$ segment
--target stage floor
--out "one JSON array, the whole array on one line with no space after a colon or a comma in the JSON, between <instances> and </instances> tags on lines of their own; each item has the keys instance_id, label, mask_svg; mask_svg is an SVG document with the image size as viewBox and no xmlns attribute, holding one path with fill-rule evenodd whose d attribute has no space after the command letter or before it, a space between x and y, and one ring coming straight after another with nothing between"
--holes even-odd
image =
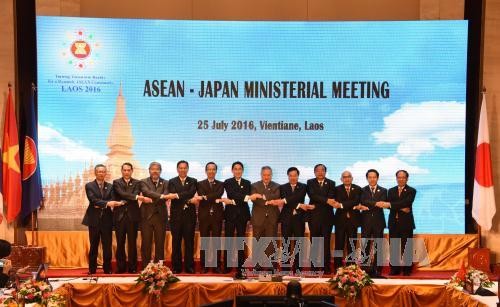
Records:
<instances>
[{"instance_id":1,"label":"stage floor","mask_svg":"<svg viewBox=\"0 0 500 307\"><path fill-rule=\"evenodd\" d=\"M284 295L285 286L286 282L260 282L254 279L244 280L234 280L229 276L185 276L179 275L180 282L170 287L167 291L165 301L162 297L161 305L165 306L176 305L191 305L196 306L201 303L213 302L219 300L234 298L235 295ZM389 279L375 279L371 290L362 292L365 299L360 300L356 305L362 306L377 305L376 301L387 300L387 295L392 293L392 296L407 296L410 292L410 299L400 299L391 302L392 305L407 306L413 300L426 305L426 301L437 303L437 298L443 301L443 295L454 296L452 306L459 302L463 306L496 306L498 297L469 296L455 290L443 287L448 279L414 279L391 278ZM84 305L85 300L93 299L96 305L100 303L107 306L114 306L113 299L117 299L116 304L120 305L125 296L130 296L126 300L132 302L140 299L141 291L135 285L136 276L119 276L90 278L86 277L62 277L49 279L54 288L72 297L72 306ZM303 278L300 282L303 286L303 295L326 295L330 291L327 282L328 278ZM336 297L337 304L342 306L346 303L342 298ZM499 285L496 283L490 290L496 293ZM219 293L230 290L225 296ZM103 301L98 300L99 295L103 295ZM450 306L448 300L444 299L446 306ZM217 297L209 297L217 292ZM172 300L176 296L179 291L178 299ZM191 303L186 304L187 297ZM115 298L109 297L116 294Z\"/></svg>"},{"instance_id":2,"label":"stage floor","mask_svg":"<svg viewBox=\"0 0 500 307\"><path fill-rule=\"evenodd\" d=\"M411 276L389 276L389 268L384 268L382 275L387 278L392 279L449 279L457 271L425 271L415 270ZM87 275L88 269L49 269L47 275L49 278L72 277L86 277ZM104 274L100 268L94 276L103 277L124 277L135 276L138 274ZM201 275L203 276L228 277L234 276L234 273L226 274L221 274L210 273L206 274ZM199 274L178 274L178 276L202 276Z\"/></svg>"}]
</instances>

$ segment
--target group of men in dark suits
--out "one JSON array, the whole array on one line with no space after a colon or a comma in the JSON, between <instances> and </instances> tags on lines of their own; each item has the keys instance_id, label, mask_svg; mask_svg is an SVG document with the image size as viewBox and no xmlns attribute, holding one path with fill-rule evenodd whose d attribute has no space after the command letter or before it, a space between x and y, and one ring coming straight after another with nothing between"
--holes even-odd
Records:
<instances>
[{"instance_id":1,"label":"group of men in dark suits","mask_svg":"<svg viewBox=\"0 0 500 307\"><path fill-rule=\"evenodd\" d=\"M369 255L375 239L382 238L386 226L383 209L390 209L389 220L389 237L396 239L391 246L391 251L402 252L412 244L405 244L413 235L414 224L412 210L416 190L407 185L408 173L402 169L396 173L398 185L388 190L377 185L379 174L375 169L368 170L366 174L368 185L363 188L353 184L352 174L345 170L341 176L342 185L336 186L333 180L326 178L327 167L321 163L314 167L315 178L308 180L306 184L299 182L300 171L295 167L287 169L288 183L280 185L272 180L272 169L268 166L261 167L261 180L253 183L243 178L244 165L238 161L233 163L231 168L233 177L221 182L216 179L217 165L213 162L207 163L205 167L207 178L199 182L194 178L188 176L189 165L187 161L178 161L177 166L178 176L168 180L161 178L161 165L153 161L149 167L150 177L140 180L132 178L133 167L129 162L121 166L122 177L110 183L105 182L106 167L100 164L95 167L96 180L85 184L89 205L83 221L89 228L90 247L89 256L89 274L95 274L97 265L97 251L100 240L103 248L103 271L111 274L111 249L112 229L115 229L117 245L116 255L117 273L135 273L137 268L137 230L140 225L142 238L141 255L144 268L151 260L153 240L155 245L154 262L164 259L165 231L169 220L172 237L172 268L174 272L194 273L194 238L197 218L202 239L221 240L223 225L225 238L246 237L247 222L251 223L254 237L258 240L262 237L277 237L279 223L284 241L289 242L294 238L303 238L305 234L305 223L308 222L311 237L322 237L324 246L324 266L312 268L329 275L331 254L330 244L332 231L335 224L335 246L334 263L336 267L355 261L353 248L357 238L357 229L361 225L361 237L368 241L364 246L364 256ZM210 257L216 258L215 273L229 272L233 266L237 267L236 278L245 278L243 265L245 261L244 250L237 247L234 240L228 240L229 246L226 250L238 250L236 264L225 251L222 267L220 249ZM405 258L401 267L399 257L391 257L391 274L399 274L402 269L407 276L411 271L411 258ZM374 259L367 266L372 275L379 276L382 262L380 248L375 248ZM202 248L200 255L203 274L209 271L205 261L209 255ZM291 261L293 270L301 268L298 255L290 250L289 254L295 255ZM273 248L269 244L266 254L273 254ZM251 215L248 204L249 200L253 203ZM311 201L305 205L306 194ZM184 243L184 257L182 257L182 243ZM125 241L127 245L127 260L125 253Z\"/></svg>"}]
</instances>

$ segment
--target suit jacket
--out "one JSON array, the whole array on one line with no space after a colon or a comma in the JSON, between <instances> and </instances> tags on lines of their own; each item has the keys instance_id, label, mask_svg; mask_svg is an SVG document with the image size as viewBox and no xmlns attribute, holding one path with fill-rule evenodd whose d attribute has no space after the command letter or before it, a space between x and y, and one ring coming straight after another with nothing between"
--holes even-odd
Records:
<instances>
[{"instance_id":1,"label":"suit jacket","mask_svg":"<svg viewBox=\"0 0 500 307\"><path fill-rule=\"evenodd\" d=\"M266 199L258 199L253 202L251 222L253 226L260 226L267 222L277 223L279 218L280 212L278 207L273 205L265 205L265 201L279 199L280 197L280 186L276 183L272 181L265 187L263 181L259 181L252 184L251 189L251 194L257 193L265 195Z\"/></svg>"},{"instance_id":2,"label":"suit jacket","mask_svg":"<svg viewBox=\"0 0 500 307\"><path fill-rule=\"evenodd\" d=\"M403 229L415 229L415 224L412 210L412 206L416 195L416 190L410 186L406 185L403 189L401 195L398 195L398 185L388 190L388 200L391 204L390 212L389 217L389 228L395 227L396 223L396 216L399 221L398 226ZM404 208L410 208L410 213L404 213L401 209Z\"/></svg>"},{"instance_id":3,"label":"suit jacket","mask_svg":"<svg viewBox=\"0 0 500 307\"><path fill-rule=\"evenodd\" d=\"M207 200L201 200L198 208L198 218L201 224L211 216L216 219L222 221L224 214L224 209L222 203L216 203L215 200L221 198L224 192L224 183L215 179L212 187L207 179L200 181L197 185L197 191L198 195L202 196L206 196ZM210 209L214 210L213 211L212 215L210 215Z\"/></svg>"},{"instance_id":4,"label":"suit jacket","mask_svg":"<svg viewBox=\"0 0 500 307\"><path fill-rule=\"evenodd\" d=\"M94 181L90 182L85 185L85 189L87 197L89 201L89 205L84 216L82 223L83 225L96 227L100 225L107 227L112 228L113 222L112 216L112 212L110 208L106 207L107 202L113 200L114 196L113 187L112 183L104 182L102 194L99 188L98 184L95 179Z\"/></svg>"},{"instance_id":5,"label":"suit jacket","mask_svg":"<svg viewBox=\"0 0 500 307\"><path fill-rule=\"evenodd\" d=\"M123 219L127 215L130 220L134 222L139 222L141 217L138 202L136 199L137 195L141 192L142 186L142 182L134 178L131 178L128 185L123 178L113 180L113 187L116 201L125 201L125 205L114 208L113 213L113 218L115 225Z\"/></svg>"},{"instance_id":6,"label":"suit jacket","mask_svg":"<svg viewBox=\"0 0 500 307\"><path fill-rule=\"evenodd\" d=\"M248 203L244 201L245 197L246 196L251 194L251 184L248 180L241 178L239 185L237 181L234 177L225 180L224 185L226 192L227 198L231 199L235 201L235 205L225 205L224 216L226 220L235 223L246 223L250 218L250 212L249 208Z\"/></svg>"},{"instance_id":7,"label":"suit jacket","mask_svg":"<svg viewBox=\"0 0 500 307\"><path fill-rule=\"evenodd\" d=\"M335 214L335 223L336 227L342 227L347 225L350 223L356 227L360 226L361 222L361 218L359 210L352 209L353 207L358 205L361 201L361 196L362 192L360 186L351 183L349 195L347 192L345 185L342 184L336 187L336 201L342 204L343 208L336 209Z\"/></svg>"},{"instance_id":8,"label":"suit jacket","mask_svg":"<svg viewBox=\"0 0 500 307\"><path fill-rule=\"evenodd\" d=\"M179 197L178 199L172 199L170 209L170 222L179 222L182 215L186 214L196 223L196 205L187 202L196 194L197 184L197 179L187 176L183 186L180 179L178 176L169 180L168 189L170 193L177 193Z\"/></svg>"},{"instance_id":9,"label":"suit jacket","mask_svg":"<svg viewBox=\"0 0 500 307\"><path fill-rule=\"evenodd\" d=\"M369 184L362 189L361 204L369 208L369 211L361 211L362 223L362 227L365 228L374 227L378 229L382 229L386 227L386 223L383 208L376 207L375 203L379 201L387 201L387 190L384 188L377 185L374 195L371 191Z\"/></svg>"},{"instance_id":10,"label":"suit jacket","mask_svg":"<svg viewBox=\"0 0 500 307\"><path fill-rule=\"evenodd\" d=\"M160 198L162 194L168 194L168 181L160 177L156 186L150 176L149 178L142 179L141 191L143 195L153 199L153 203L142 203L140 208L141 214L141 218L144 220L148 220L156 214L160 214L161 220L166 222L168 218L167 206L166 205L166 200Z\"/></svg>"},{"instance_id":11,"label":"suit jacket","mask_svg":"<svg viewBox=\"0 0 500 307\"><path fill-rule=\"evenodd\" d=\"M286 204L284 204L279 217L279 221L285 224L289 223L295 211L295 216L305 223L305 211L301 209L296 209L299 203L304 203L307 190L306 185L302 183L298 182L293 192L290 183L287 183L280 186L280 197L286 200Z\"/></svg>"},{"instance_id":12,"label":"suit jacket","mask_svg":"<svg viewBox=\"0 0 500 307\"><path fill-rule=\"evenodd\" d=\"M307 211L310 215L310 223L327 223L333 225L334 221L334 214L333 207L327 204L327 199L331 198L334 199L336 191L335 188L335 182L327 178L324 179L323 186L321 187L317 179L315 178L307 180L307 193L309 196L311 204L315 205L315 209Z\"/></svg>"}]
</instances>

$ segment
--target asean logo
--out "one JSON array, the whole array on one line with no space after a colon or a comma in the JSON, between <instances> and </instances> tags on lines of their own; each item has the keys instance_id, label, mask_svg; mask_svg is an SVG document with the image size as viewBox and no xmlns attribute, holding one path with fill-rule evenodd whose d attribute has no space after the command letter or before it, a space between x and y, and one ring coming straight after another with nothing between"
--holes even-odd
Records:
<instances>
[{"instance_id":1,"label":"asean logo","mask_svg":"<svg viewBox=\"0 0 500 307\"><path fill-rule=\"evenodd\" d=\"M88 32L83 29L80 29L73 32L67 32L66 34L67 40L63 44L63 49L61 53L62 57L67 60L67 63L80 70L93 66L100 55L99 50L101 46L99 42L95 40L94 34Z\"/></svg>"},{"instance_id":2,"label":"asean logo","mask_svg":"<svg viewBox=\"0 0 500 307\"><path fill-rule=\"evenodd\" d=\"M36 144L32 138L28 136L26 136L25 141L25 148L23 168L22 175L22 180L24 181L28 179L34 174L37 169L38 165L38 156Z\"/></svg>"},{"instance_id":3,"label":"asean logo","mask_svg":"<svg viewBox=\"0 0 500 307\"><path fill-rule=\"evenodd\" d=\"M85 41L80 40L73 42L70 48L71 52L73 56L79 59L83 59L87 58L90 55L91 49L90 45Z\"/></svg>"}]
</instances>

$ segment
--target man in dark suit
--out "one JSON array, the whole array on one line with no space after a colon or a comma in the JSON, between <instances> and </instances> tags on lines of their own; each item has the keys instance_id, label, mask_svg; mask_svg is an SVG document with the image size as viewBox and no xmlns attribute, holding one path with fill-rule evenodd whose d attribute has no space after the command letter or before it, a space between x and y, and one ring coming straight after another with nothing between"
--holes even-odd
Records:
<instances>
[{"instance_id":1,"label":"man in dark suit","mask_svg":"<svg viewBox=\"0 0 500 307\"><path fill-rule=\"evenodd\" d=\"M250 212L248 204L251 191L251 182L243 178L242 178L244 167L242 163L237 161L232 164L232 171L233 177L225 180L224 185L226 192L226 198L222 199L223 203L225 204L224 213L225 222L224 231L226 238L231 238L235 236L241 238L245 238L246 234L247 224L250 219ZM243 272L243 264L245 260L245 253L243 249L239 249L237 253L237 272L235 278L240 279L244 279L245 275ZM224 272L229 273L231 265L230 265L227 252L225 250L224 254ZM226 239L227 245L226 250L236 250L235 241Z\"/></svg>"},{"instance_id":2,"label":"man in dark suit","mask_svg":"<svg viewBox=\"0 0 500 307\"><path fill-rule=\"evenodd\" d=\"M316 207L308 212L310 215L309 226L311 238L316 237L324 238L324 253L323 258L324 264L324 268L315 267L316 271L322 269L325 274L330 274L331 270L330 266L331 260L331 254L330 245L332 229L334 222L334 215L333 208L339 207L337 202L335 200L335 181L326 178L327 167L323 164L317 164L314 168L315 178L307 180L307 193L312 204Z\"/></svg>"},{"instance_id":3,"label":"man in dark suit","mask_svg":"<svg viewBox=\"0 0 500 307\"><path fill-rule=\"evenodd\" d=\"M200 195L195 197L197 184L197 179L188 176L189 165L187 161L182 160L177 163L177 168L178 176L169 180L168 190L170 192L167 198L171 199L170 214L170 224L172 236L172 264L174 273L180 273L182 270L182 240L184 240L184 266L185 272L191 274L195 273L194 268L194 240L196 221L196 207L201 199Z\"/></svg>"},{"instance_id":4,"label":"man in dark suit","mask_svg":"<svg viewBox=\"0 0 500 307\"><path fill-rule=\"evenodd\" d=\"M151 162L149 166L149 171L150 177L142 179L142 194L152 199L153 203L142 203L140 208L141 214L141 236L142 240L141 247L142 267L145 268L151 260L151 256L153 240L155 245L154 261L164 260L165 239L167 222L168 216L166 200L168 193L168 181L160 177L162 169L161 164L157 162Z\"/></svg>"},{"instance_id":5,"label":"man in dark suit","mask_svg":"<svg viewBox=\"0 0 500 307\"><path fill-rule=\"evenodd\" d=\"M261 169L261 180L252 184L250 199L253 201L251 223L252 225L253 237L258 240L262 237L277 237L278 221L280 213L277 202L273 202L280 199L280 186L276 183L272 181L272 169L268 166L263 166ZM270 256L275 251L271 242L266 249L266 255ZM273 263L273 267L277 268L277 263ZM256 266L258 270L261 266Z\"/></svg>"},{"instance_id":6,"label":"man in dark suit","mask_svg":"<svg viewBox=\"0 0 500 307\"><path fill-rule=\"evenodd\" d=\"M122 178L113 180L113 188L116 200L125 204L113 209L113 219L117 244L116 254L117 268L117 273L123 273L127 271L128 266L128 273L136 273L137 267L137 237L138 225L140 221L140 212L138 202L151 203L151 198L140 195L142 182L139 180L132 178L133 168L131 163L126 162L122 164L121 168ZM126 260L125 245L127 241L127 247L128 264Z\"/></svg>"},{"instance_id":7,"label":"man in dark suit","mask_svg":"<svg viewBox=\"0 0 500 307\"><path fill-rule=\"evenodd\" d=\"M390 208L389 220L388 222L389 226L390 248L391 275L400 275L402 266L403 275L407 276L411 275L413 254L413 244L408 238L413 239L413 231L415 228L415 224L412 210L412 206L416 195L416 190L407 185L409 175L407 171L403 170L396 171L397 186L388 190L388 202L379 204L380 207L386 208ZM403 254L403 259L400 258Z\"/></svg>"},{"instance_id":8,"label":"man in dark suit","mask_svg":"<svg viewBox=\"0 0 500 307\"><path fill-rule=\"evenodd\" d=\"M289 182L280 186L280 194L281 200L274 201L282 207L279 219L280 224L281 222L281 234L283 238L283 242L287 244L288 248L287 254L291 256L295 254L294 258L290 259L292 266L292 272L301 267L299 260L299 251L292 249L292 244L291 238L303 238L305 234L305 215L308 210L314 208L312 205L304 204L306 193L306 185L298 181L300 172L296 167L291 167L287 170L287 174ZM296 245L296 241L292 242Z\"/></svg>"},{"instance_id":9,"label":"man in dark suit","mask_svg":"<svg viewBox=\"0 0 500 307\"><path fill-rule=\"evenodd\" d=\"M387 190L384 188L378 185L379 174L377 170L371 169L366 172L366 178L369 184L363 188L361 199L361 205L358 205L358 208L361 212L361 235L363 244L365 247L364 251L365 267L366 269L372 277L381 277L382 265L384 260L383 253L383 243L384 231L386 224L383 208L376 206L376 204L382 202L382 203L387 201ZM374 245L374 255L373 260L370 264L370 252ZM365 240L367 239L372 239L369 241Z\"/></svg>"},{"instance_id":10,"label":"man in dark suit","mask_svg":"<svg viewBox=\"0 0 500 307\"><path fill-rule=\"evenodd\" d=\"M217 166L214 162L208 162L205 167L206 177L208 178L197 183L197 194L203 198L199 202L198 212L199 228L201 239L210 241L209 247L209 251L212 257L216 257L216 264L215 273L222 273L220 266L220 259L221 253L219 248L215 254L214 252L216 247L220 247L221 243L220 239L222 231L222 225L224 213L224 210L221 198L224 192L224 186L223 182L216 180ZM206 254L205 250L200 250L200 260L203 274L208 272L208 267L205 266L206 262ZM212 236L218 239L217 245L211 238Z\"/></svg>"},{"instance_id":11,"label":"man in dark suit","mask_svg":"<svg viewBox=\"0 0 500 307\"><path fill-rule=\"evenodd\" d=\"M360 212L354 208L360 204L361 198L361 189L359 186L352 183L353 179L352 173L348 171L344 171L341 176L342 184L336 187L336 200L338 204L338 207L335 212L335 252L338 256L334 256L335 269L341 267L344 258L343 256L339 257L338 254L344 254L345 246L347 243L347 264L351 264L355 262L353 250L355 251L357 236L357 230L360 224Z\"/></svg>"},{"instance_id":12,"label":"man in dark suit","mask_svg":"<svg viewBox=\"0 0 500 307\"><path fill-rule=\"evenodd\" d=\"M112 246L112 229L113 223L112 216L112 209L116 206L120 206L121 203L113 200L114 196L112 183L104 182L108 171L103 164L97 164L94 169L96 179L86 184L85 189L89 204L83 219L82 224L88 226L89 232L90 247L89 254L89 274L95 274L97 267L97 260L99 243L102 242L103 258L103 270L105 274L111 274Z\"/></svg>"}]
</instances>

